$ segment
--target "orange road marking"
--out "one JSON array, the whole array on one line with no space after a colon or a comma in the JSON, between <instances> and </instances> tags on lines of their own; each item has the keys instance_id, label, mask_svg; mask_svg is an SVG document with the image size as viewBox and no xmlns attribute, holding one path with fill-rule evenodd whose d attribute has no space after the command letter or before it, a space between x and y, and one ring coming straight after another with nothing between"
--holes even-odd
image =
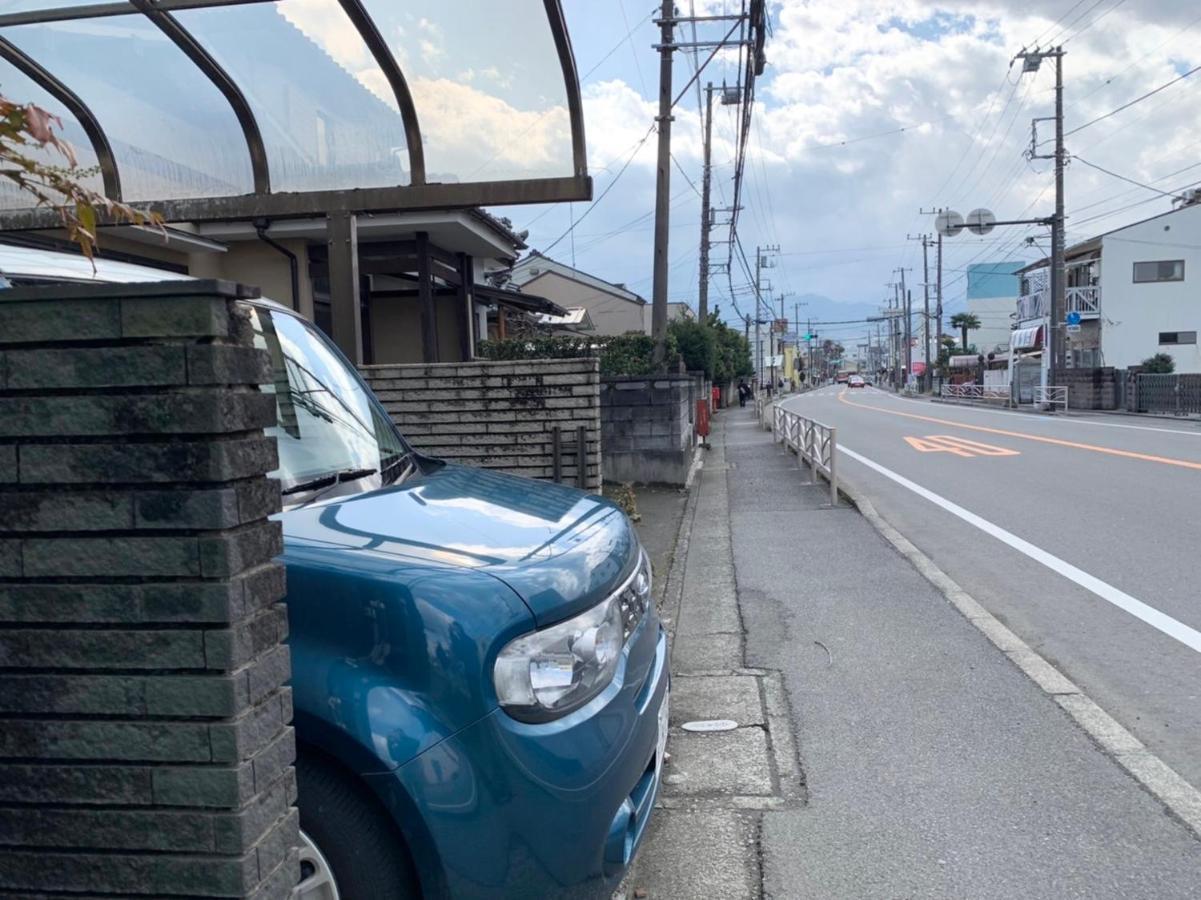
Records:
<instances>
[{"instance_id":1,"label":"orange road marking","mask_svg":"<svg viewBox=\"0 0 1201 900\"><path fill-rule=\"evenodd\" d=\"M970 458L978 456L999 457L1020 455L1019 451L1009 449L948 435L935 435L924 438L905 436L905 441L920 452L947 452L958 456Z\"/></svg>"},{"instance_id":2,"label":"orange road marking","mask_svg":"<svg viewBox=\"0 0 1201 900\"><path fill-rule=\"evenodd\" d=\"M973 425L946 419L853 403L840 393L838 400L853 407L916 420L948 425L958 428L1034 441L1047 444L1088 451L1125 458L1157 463L1201 471L1201 462L1197 462L1123 450L1113 448L979 425Z\"/></svg>"}]
</instances>

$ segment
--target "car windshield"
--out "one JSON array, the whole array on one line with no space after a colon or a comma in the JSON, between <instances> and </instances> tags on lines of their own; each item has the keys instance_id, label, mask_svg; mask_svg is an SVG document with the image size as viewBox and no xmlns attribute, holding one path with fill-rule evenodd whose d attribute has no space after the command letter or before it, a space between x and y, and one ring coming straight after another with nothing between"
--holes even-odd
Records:
<instances>
[{"instance_id":1,"label":"car windshield","mask_svg":"<svg viewBox=\"0 0 1201 900\"><path fill-rule=\"evenodd\" d=\"M261 386L261 391L276 394L278 423L265 432L278 438L279 468L273 473L292 502L313 500L317 494L367 490L399 481L412 470L412 453L386 415L374 404L359 378L311 325L292 315L256 306L249 306L255 345L270 352L274 376L272 382Z\"/></svg>"}]
</instances>

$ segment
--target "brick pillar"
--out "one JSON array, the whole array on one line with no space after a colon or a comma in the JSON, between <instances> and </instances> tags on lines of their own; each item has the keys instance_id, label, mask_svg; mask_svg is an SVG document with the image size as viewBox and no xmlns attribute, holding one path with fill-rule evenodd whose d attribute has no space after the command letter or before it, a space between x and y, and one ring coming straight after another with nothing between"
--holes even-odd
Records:
<instances>
[{"instance_id":1,"label":"brick pillar","mask_svg":"<svg viewBox=\"0 0 1201 900\"><path fill-rule=\"evenodd\" d=\"M297 879L294 752L284 591L279 524L266 519L280 508L278 483L264 476L276 466L276 448L261 430L275 421L274 400L255 386L271 379L269 358L252 346L248 314L235 303L240 287L218 281L140 285L74 286L0 291L0 893L5 896L286 898Z\"/></svg>"}]
</instances>

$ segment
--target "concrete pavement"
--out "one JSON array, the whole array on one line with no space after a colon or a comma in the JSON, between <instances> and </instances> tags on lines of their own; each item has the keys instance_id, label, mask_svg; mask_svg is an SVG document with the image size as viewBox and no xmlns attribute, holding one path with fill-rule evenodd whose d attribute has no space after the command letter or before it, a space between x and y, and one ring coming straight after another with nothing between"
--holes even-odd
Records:
<instances>
[{"instance_id":1,"label":"concrete pavement","mask_svg":"<svg viewBox=\"0 0 1201 900\"><path fill-rule=\"evenodd\" d=\"M1201 506L1201 430L1190 424L1132 422L1124 417L1047 417L903 399L882 391L827 388L789 402L790 407L838 427L840 446L858 455L841 457L841 476L868 496L883 516L993 614L1086 691L1101 706L1195 786L1201 787L1201 612L1198 510ZM985 520L987 531L883 473L882 468ZM1148 623L1120 605L1133 599L1179 624ZM998 528L1034 547L1034 556L997 538Z\"/></svg>"},{"instance_id":2,"label":"concrete pavement","mask_svg":"<svg viewBox=\"0 0 1201 900\"><path fill-rule=\"evenodd\" d=\"M629 889L643 888L652 897L1191 897L1201 868L1201 842L1139 786L851 508L830 509L825 488L804 486L794 458L774 445L747 411L717 416L714 449L693 492L664 605L675 630L673 666L677 688L665 794ZM689 734L679 729L685 719L702 716L735 718L738 730L720 735Z\"/></svg>"}]
</instances>

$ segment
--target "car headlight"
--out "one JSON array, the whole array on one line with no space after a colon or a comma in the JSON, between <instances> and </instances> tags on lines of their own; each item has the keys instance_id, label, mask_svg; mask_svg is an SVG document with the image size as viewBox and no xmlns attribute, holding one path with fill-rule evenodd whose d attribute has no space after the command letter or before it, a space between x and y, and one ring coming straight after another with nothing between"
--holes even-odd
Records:
<instances>
[{"instance_id":1,"label":"car headlight","mask_svg":"<svg viewBox=\"0 0 1201 900\"><path fill-rule=\"evenodd\" d=\"M526 721L545 721L562 716L585 704L599 693L612 681L625 641L641 619L650 603L650 569L643 553L638 569L619 591L601 603L568 620L515 639L500 652L494 666L494 683L500 704L514 717Z\"/></svg>"}]
</instances>

